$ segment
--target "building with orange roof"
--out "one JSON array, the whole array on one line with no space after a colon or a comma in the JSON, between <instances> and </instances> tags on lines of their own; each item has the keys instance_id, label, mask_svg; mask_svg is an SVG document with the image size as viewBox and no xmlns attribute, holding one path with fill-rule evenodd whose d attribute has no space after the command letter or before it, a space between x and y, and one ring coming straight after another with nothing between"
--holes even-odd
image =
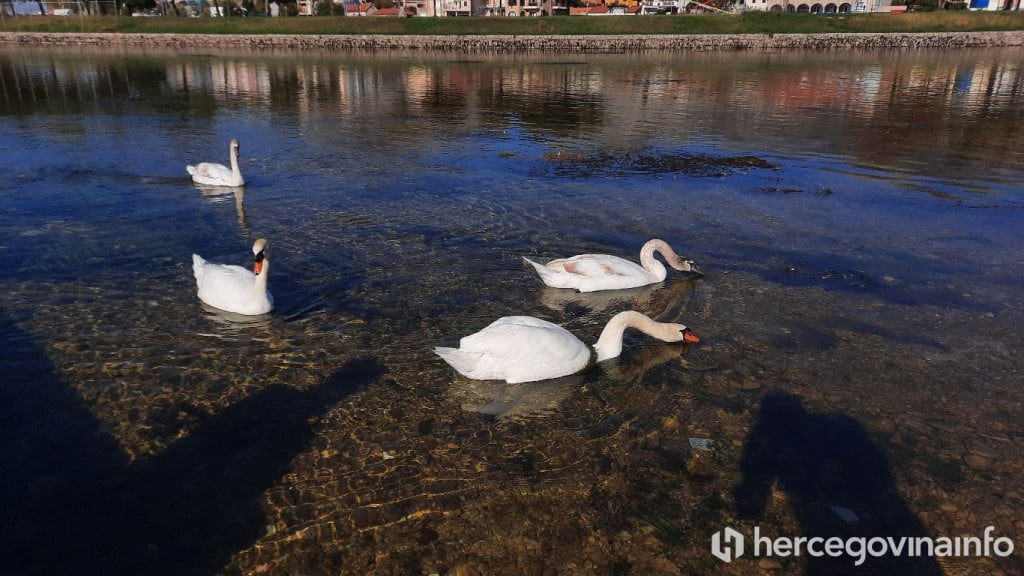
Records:
<instances>
[{"instance_id":1,"label":"building with orange roof","mask_svg":"<svg viewBox=\"0 0 1024 576\"><path fill-rule=\"evenodd\" d=\"M378 10L374 4L369 2L364 2L360 3L351 3L345 4L345 16L362 17L373 15Z\"/></svg>"},{"instance_id":2,"label":"building with orange roof","mask_svg":"<svg viewBox=\"0 0 1024 576\"><path fill-rule=\"evenodd\" d=\"M472 15L517 17L528 16L566 15L571 12L565 0L483 0L479 13L474 9ZM453 2L458 0L448 0Z\"/></svg>"}]
</instances>

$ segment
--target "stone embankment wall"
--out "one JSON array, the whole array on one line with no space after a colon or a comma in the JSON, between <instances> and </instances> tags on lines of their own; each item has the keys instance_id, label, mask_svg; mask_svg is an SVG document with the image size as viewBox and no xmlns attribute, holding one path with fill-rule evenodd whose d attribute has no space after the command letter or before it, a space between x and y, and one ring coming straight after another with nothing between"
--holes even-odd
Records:
<instances>
[{"instance_id":1,"label":"stone embankment wall","mask_svg":"<svg viewBox=\"0 0 1024 576\"><path fill-rule=\"evenodd\" d=\"M855 49L904 49L1024 46L1024 31L997 31L991 32L910 33L760 34L726 35L636 35L580 36L535 35L521 36L454 36L316 35L204 35L198 34L42 33L0 32L0 45L16 45L30 47L59 47L76 46L104 48L146 47L152 48L277 50L286 49L344 51L409 51L511 53L536 52L559 53L613 53L659 51L710 51L733 50L774 51L793 49L814 50Z\"/></svg>"}]
</instances>

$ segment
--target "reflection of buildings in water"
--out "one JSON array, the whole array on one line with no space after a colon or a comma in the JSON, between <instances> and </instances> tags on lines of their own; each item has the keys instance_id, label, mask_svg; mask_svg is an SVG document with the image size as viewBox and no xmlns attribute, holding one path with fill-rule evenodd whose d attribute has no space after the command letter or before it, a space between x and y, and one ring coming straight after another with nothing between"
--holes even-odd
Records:
<instances>
[{"instance_id":1,"label":"reflection of buildings in water","mask_svg":"<svg viewBox=\"0 0 1024 576\"><path fill-rule=\"evenodd\" d=\"M873 101L873 95L863 93L864 84L857 73L837 74L831 70L803 70L790 76L773 76L770 81L760 82L744 92L743 96L760 99L774 107L788 109L837 108L847 110L851 108L859 108Z\"/></svg>"},{"instance_id":2,"label":"reflection of buildings in water","mask_svg":"<svg viewBox=\"0 0 1024 576\"><path fill-rule=\"evenodd\" d=\"M236 99L241 96L246 100L253 103L269 102L270 84L268 70L264 67L247 62L227 61L211 61L211 75L214 89L217 94L224 94L230 99Z\"/></svg>"},{"instance_id":3,"label":"reflection of buildings in water","mask_svg":"<svg viewBox=\"0 0 1024 576\"><path fill-rule=\"evenodd\" d=\"M302 116L309 116L314 110L314 104L317 100L316 96L320 90L320 85L324 83L321 79L321 66L301 64L295 67L295 73L298 82L296 98L298 110Z\"/></svg>"},{"instance_id":4,"label":"reflection of buildings in water","mask_svg":"<svg viewBox=\"0 0 1024 576\"><path fill-rule=\"evenodd\" d=\"M54 59L42 61L21 61L0 58L0 90L5 107L0 111L15 112L24 112L24 106L29 105L34 107L43 106L48 110L67 108L81 108L86 102L94 105L101 99L118 97L128 94L127 74L123 66L107 66L102 64L75 60L65 61Z\"/></svg>"},{"instance_id":5,"label":"reflection of buildings in water","mask_svg":"<svg viewBox=\"0 0 1024 576\"><path fill-rule=\"evenodd\" d=\"M526 62L520 65L501 68L496 78L501 89L510 93L523 95L546 96L557 94L573 99L586 100L595 95L600 95L604 88L604 80L600 72L584 62L576 63L555 64L541 62L535 63Z\"/></svg>"},{"instance_id":6,"label":"reflection of buildings in water","mask_svg":"<svg viewBox=\"0 0 1024 576\"><path fill-rule=\"evenodd\" d=\"M846 154L880 161L902 149L895 143L877 145L905 126L914 127L905 137L932 139L964 131L1006 133L1005 125L1018 116L1024 81L1023 65L1000 50L993 57L939 51L916 57L870 59L842 54L745 57L718 55L676 55L657 62L631 55L580 57L579 61L485 60L469 62L442 60L365 62L302 58L296 61L215 57L131 62L114 58L96 60L24 53L0 57L0 100L9 114L100 106L103 100L128 98L141 108L155 90L209 93L213 101L292 109L312 119L334 112L366 123L388 117L410 125L402 147L427 146L439 130L448 130L454 122L466 130L514 124L529 132L540 127L548 133L583 135L597 146L629 148L671 135L674 142L687 142L687 136L721 135L742 142L771 138L774 133L827 141ZM153 69L162 70L166 81L158 88L144 82ZM309 127L309 133L326 140L329 122ZM971 127L954 126L965 116L979 118L982 123ZM371 146L384 139L384 135L364 134Z\"/></svg>"},{"instance_id":7,"label":"reflection of buildings in water","mask_svg":"<svg viewBox=\"0 0 1024 576\"><path fill-rule=\"evenodd\" d=\"M207 68L198 64L172 64L167 66L166 71L166 83L169 89L178 90L208 89L212 83L208 77Z\"/></svg>"},{"instance_id":8,"label":"reflection of buildings in water","mask_svg":"<svg viewBox=\"0 0 1024 576\"><path fill-rule=\"evenodd\" d=\"M739 67L734 75L712 71L713 63L697 66L684 59L629 70L619 77L604 72L615 70L614 62L593 64L584 59L580 62L473 63L428 62L411 64L399 73L396 86L389 86L378 68L305 61L295 65L303 107L330 99L345 108L354 108L362 102L391 103L402 101L421 106L439 93L452 94L444 101L459 103L474 93L511 95L529 100L560 98L583 106L603 104L624 118L630 113L643 115L646 108L697 106L708 97L724 96L743 109L762 106L787 108L870 105L874 101L922 94L950 97L950 103L968 101L1007 105L1021 92L1021 64L1005 61L879 63L826 65L810 58L805 65L753 69L754 75ZM120 95L133 84L133 69L123 64L56 59L31 61L18 65L0 61L0 87L10 101L49 97L81 99ZM273 80L265 63L211 57L166 65L166 85L173 89L201 89L211 91L216 98L243 98L254 103L268 103ZM382 98L383 92L397 92L398 98ZM492 105L493 99L483 98L479 102Z\"/></svg>"},{"instance_id":9,"label":"reflection of buildings in water","mask_svg":"<svg viewBox=\"0 0 1024 576\"><path fill-rule=\"evenodd\" d=\"M410 103L415 104L419 103L427 99L437 88L436 78L429 68L422 66L412 66L403 72L403 80Z\"/></svg>"},{"instance_id":10,"label":"reflection of buildings in water","mask_svg":"<svg viewBox=\"0 0 1024 576\"><path fill-rule=\"evenodd\" d=\"M887 85L895 89L891 90L906 97L927 98L942 101L946 101L953 91L956 83L956 63L944 64L924 64L914 65L905 71L898 68L890 68Z\"/></svg>"},{"instance_id":11,"label":"reflection of buildings in water","mask_svg":"<svg viewBox=\"0 0 1024 576\"><path fill-rule=\"evenodd\" d=\"M242 231L246 236L250 236L250 232L244 206L244 187L227 187L209 186L198 184L194 184L201 192L203 196L214 202L219 202L227 200L233 198L239 226Z\"/></svg>"},{"instance_id":12,"label":"reflection of buildings in water","mask_svg":"<svg viewBox=\"0 0 1024 576\"><path fill-rule=\"evenodd\" d=\"M987 107L1004 103L1019 102L1024 95L1024 65L1020 62L1004 62L998 65L981 66L976 64L965 68L958 68L953 79L954 86L953 97L965 105L970 112L975 113L984 112Z\"/></svg>"},{"instance_id":13,"label":"reflection of buildings in water","mask_svg":"<svg viewBox=\"0 0 1024 576\"><path fill-rule=\"evenodd\" d=\"M415 63L401 70L395 82L390 84L379 69L318 62L301 63L294 68L298 81L296 108L308 115L324 106L334 106L346 114L388 114L400 109L458 116L468 127L478 126L482 112L497 108L526 119L527 130L530 116L562 107L567 130L573 123L593 128L597 140L621 141L625 135L643 139L664 127L657 121L665 110L700 110L709 98L726 98L735 109L776 113L781 110L821 109L856 110L868 115L877 105L885 108L889 100L923 95L943 99L950 105L1009 106L1020 90L1022 72L1016 64L986 62L939 64L879 65L822 66L813 59L805 66L793 66L789 70L759 69L753 78L748 74L703 74L706 69L689 67L681 60L633 69L620 76L605 74L601 64L528 62L509 66L474 63ZM207 89L218 99L244 99L252 103L268 103L272 80L266 66L240 60L212 60L169 65L168 86ZM94 91L101 82L98 70L57 68L56 87L86 84ZM37 73L27 80L43 87L43 97L54 80Z\"/></svg>"},{"instance_id":14,"label":"reflection of buildings in water","mask_svg":"<svg viewBox=\"0 0 1024 576\"><path fill-rule=\"evenodd\" d=\"M406 110L412 112L417 112L447 119L452 123L476 126L479 120L479 88L481 84L481 75L479 70L457 65L437 70L422 66L414 66L406 69L402 74L402 85ZM452 110L459 110L458 114L452 114Z\"/></svg>"},{"instance_id":15,"label":"reflection of buildings in water","mask_svg":"<svg viewBox=\"0 0 1024 576\"><path fill-rule=\"evenodd\" d=\"M764 63L751 59L730 67L716 68L722 57L711 57L679 75L684 80L674 95L675 103L656 103L646 90L639 99L636 90L608 90L609 112L601 129L627 143L631 137L643 141L658 137L657 130L671 129L675 140L684 141L687 134L717 134L740 143L754 141L758 145L776 135L791 141L823 142L822 148L883 165L905 161L918 167L928 160L903 158L910 142L945 140L956 134L1005 133L1021 100L1024 73L1019 62L1004 58L1001 50L999 60L963 56L947 51L918 58L886 58L872 62L858 56L802 54L780 58L766 58ZM666 74L641 69L630 79L633 86L646 86L649 80ZM687 116L657 116L656 110L672 106L687 109ZM963 125L965 117L983 119L978 124ZM662 120L654 125L644 125L647 116ZM629 109L628 102L642 103Z\"/></svg>"},{"instance_id":16,"label":"reflection of buildings in water","mask_svg":"<svg viewBox=\"0 0 1024 576\"><path fill-rule=\"evenodd\" d=\"M636 67L620 78L604 81L608 88L602 94L606 109L603 121L600 127L602 141L623 143L632 140L643 140L664 135L666 128L672 128L674 137L681 138L693 128L681 121L676 125L665 125L666 116L676 112L699 110L707 108L705 87L698 82L694 84L693 73L682 61L674 60L651 67Z\"/></svg>"},{"instance_id":17,"label":"reflection of buildings in water","mask_svg":"<svg viewBox=\"0 0 1024 576\"><path fill-rule=\"evenodd\" d=\"M858 89L857 91L862 99L861 104L865 106L870 105L874 105L875 101L881 96L881 89L883 77L883 71L881 67L876 65L866 67L857 78Z\"/></svg>"},{"instance_id":18,"label":"reflection of buildings in water","mask_svg":"<svg viewBox=\"0 0 1024 576\"><path fill-rule=\"evenodd\" d=\"M1020 94L1024 75L1020 64L1008 62L997 64L993 62L940 62L931 63L914 63L904 66L897 62L891 65L869 64L862 67L820 68L799 70L787 75L774 74L765 81L757 83L758 92L743 99L749 103L761 102L771 108L791 109L812 108L824 108L858 109L869 113L879 105L886 107L893 103L904 105L916 98L931 98L947 106L961 106L966 103L981 102L1012 107L1016 95ZM743 95L742 83L730 85L730 91Z\"/></svg>"},{"instance_id":19,"label":"reflection of buildings in water","mask_svg":"<svg viewBox=\"0 0 1024 576\"><path fill-rule=\"evenodd\" d=\"M271 82L268 69L264 66L249 62L225 60L211 60L207 62L198 62L176 63L168 65L166 71L166 82L168 87L175 90L203 90L211 93L215 99L233 102L244 101L253 104L266 104L270 101Z\"/></svg>"},{"instance_id":20,"label":"reflection of buildings in water","mask_svg":"<svg viewBox=\"0 0 1024 576\"><path fill-rule=\"evenodd\" d=\"M440 68L430 67L412 67L404 74L403 83L410 108L440 116L450 117L453 109L459 111L460 123L472 129L498 118L514 117L516 121L525 120L529 125L531 117L543 115L546 119L579 116L575 110L595 108L590 86L592 78L579 76L578 66L554 66L541 63L526 63L510 66L477 62L446 64ZM562 109L568 114L558 114Z\"/></svg>"},{"instance_id":21,"label":"reflection of buildings in water","mask_svg":"<svg viewBox=\"0 0 1024 576\"><path fill-rule=\"evenodd\" d=\"M371 118L376 115L385 115L390 113L398 100L393 95L394 90L388 89L386 77L382 71L369 65L333 65L329 63L308 63L304 62L294 67L293 71L295 78L295 106L303 118L321 114L325 110L339 111L343 116Z\"/></svg>"},{"instance_id":22,"label":"reflection of buildings in water","mask_svg":"<svg viewBox=\"0 0 1024 576\"><path fill-rule=\"evenodd\" d=\"M898 68L889 68L892 88L891 92L907 97L928 98L956 108L959 113L973 113L984 107L1008 108L1018 102L1017 97L1024 93L1024 65L1018 62L999 62L956 62L941 64L912 66L907 73L901 74Z\"/></svg>"}]
</instances>

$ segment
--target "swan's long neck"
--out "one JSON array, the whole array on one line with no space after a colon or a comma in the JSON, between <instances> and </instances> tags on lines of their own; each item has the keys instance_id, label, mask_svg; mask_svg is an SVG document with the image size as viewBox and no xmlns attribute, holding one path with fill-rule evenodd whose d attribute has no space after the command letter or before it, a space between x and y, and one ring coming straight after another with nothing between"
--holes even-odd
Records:
<instances>
[{"instance_id":1,"label":"swan's long neck","mask_svg":"<svg viewBox=\"0 0 1024 576\"><path fill-rule=\"evenodd\" d=\"M263 258L262 267L260 273L256 277L254 285L254 294L263 294L267 288L267 281L269 273L269 258Z\"/></svg>"},{"instance_id":2,"label":"swan's long neck","mask_svg":"<svg viewBox=\"0 0 1024 576\"><path fill-rule=\"evenodd\" d=\"M242 182L242 176L240 170L238 159L238 148L235 146L231 146L230 153L230 160L232 172L233 179L237 182Z\"/></svg>"},{"instance_id":3,"label":"swan's long neck","mask_svg":"<svg viewBox=\"0 0 1024 576\"><path fill-rule=\"evenodd\" d=\"M667 243L661 240L653 239L644 244L641 250L640 257L641 264L651 275L656 282L664 281L667 276L667 270L663 264L654 257L655 252L660 252L668 258L677 256Z\"/></svg>"},{"instance_id":4,"label":"swan's long neck","mask_svg":"<svg viewBox=\"0 0 1024 576\"><path fill-rule=\"evenodd\" d=\"M637 329L655 338L668 341L676 330L673 325L656 322L645 315L634 311L625 311L616 315L607 323L594 347L598 362L608 359L618 357L622 351L624 331L628 328Z\"/></svg>"}]
</instances>

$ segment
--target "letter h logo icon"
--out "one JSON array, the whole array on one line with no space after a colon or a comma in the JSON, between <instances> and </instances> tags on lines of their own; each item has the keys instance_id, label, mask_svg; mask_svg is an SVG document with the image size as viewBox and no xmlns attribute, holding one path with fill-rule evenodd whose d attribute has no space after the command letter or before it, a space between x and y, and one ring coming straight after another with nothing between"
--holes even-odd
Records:
<instances>
[{"instance_id":1,"label":"letter h logo icon","mask_svg":"<svg viewBox=\"0 0 1024 576\"><path fill-rule=\"evenodd\" d=\"M727 527L713 534L711 543L712 547L711 551L714 556L725 562L730 562L734 559L743 555L744 551L744 542L743 535L730 527Z\"/></svg>"}]
</instances>

